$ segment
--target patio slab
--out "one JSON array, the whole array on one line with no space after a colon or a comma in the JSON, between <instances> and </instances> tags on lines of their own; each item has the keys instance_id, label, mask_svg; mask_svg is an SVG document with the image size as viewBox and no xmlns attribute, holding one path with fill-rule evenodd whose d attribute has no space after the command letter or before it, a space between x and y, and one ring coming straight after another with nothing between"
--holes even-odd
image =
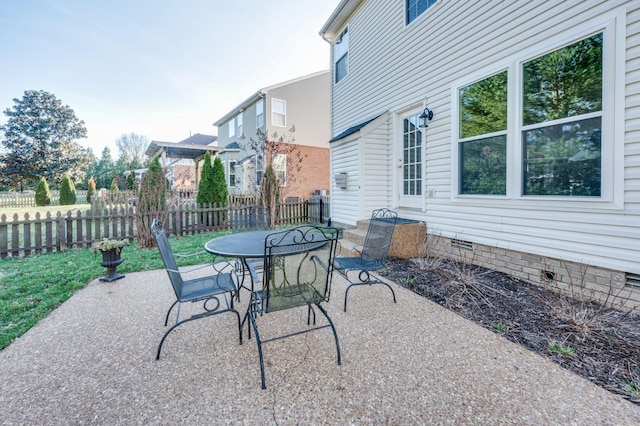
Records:
<instances>
[{"instance_id":1,"label":"patio slab","mask_svg":"<svg viewBox=\"0 0 640 426\"><path fill-rule=\"evenodd\" d=\"M257 349L254 338L239 345L234 316L225 314L185 324L167 338L160 361L155 361L155 351L164 331L163 319L173 297L165 270L126 274L125 278L112 283L93 281L0 354L0 418L3 424L210 424L214 423L293 424L621 424L640 424L640 408L543 358L395 284L398 301L395 305L388 290L382 286L354 288L350 291L348 313L341 310L346 284L336 273L328 310L337 327L342 353L342 366L336 365L335 345L329 328L264 345L267 389L261 390ZM258 319L263 339L288 329L292 322L302 327L306 322L306 309L278 312ZM245 309L249 296L243 291L240 309Z\"/></svg>"}]
</instances>

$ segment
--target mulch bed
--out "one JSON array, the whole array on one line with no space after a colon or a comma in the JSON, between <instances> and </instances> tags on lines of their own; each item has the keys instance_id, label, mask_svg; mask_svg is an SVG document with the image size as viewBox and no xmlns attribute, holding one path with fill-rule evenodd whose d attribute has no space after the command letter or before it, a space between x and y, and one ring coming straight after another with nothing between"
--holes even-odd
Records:
<instances>
[{"instance_id":1,"label":"mulch bed","mask_svg":"<svg viewBox=\"0 0 640 426\"><path fill-rule=\"evenodd\" d=\"M412 260L389 258L385 269L381 271L381 275L411 290L504 337L556 362L562 366L604 388L640 405L640 315L608 308L598 304L566 296L562 296L555 292L496 271L441 259L422 259Z\"/></svg>"}]
</instances>

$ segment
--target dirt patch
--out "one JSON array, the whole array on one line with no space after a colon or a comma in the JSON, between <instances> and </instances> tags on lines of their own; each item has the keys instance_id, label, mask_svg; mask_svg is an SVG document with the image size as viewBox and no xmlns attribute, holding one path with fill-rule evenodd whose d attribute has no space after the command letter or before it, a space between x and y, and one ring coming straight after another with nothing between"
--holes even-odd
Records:
<instances>
[{"instance_id":1,"label":"dirt patch","mask_svg":"<svg viewBox=\"0 0 640 426\"><path fill-rule=\"evenodd\" d=\"M556 362L562 366L604 388L640 405L640 315L608 308L598 304L566 296L562 296L555 292L489 269L443 260L417 260L389 258L386 268L381 271L382 275L407 288L506 338Z\"/></svg>"}]
</instances>

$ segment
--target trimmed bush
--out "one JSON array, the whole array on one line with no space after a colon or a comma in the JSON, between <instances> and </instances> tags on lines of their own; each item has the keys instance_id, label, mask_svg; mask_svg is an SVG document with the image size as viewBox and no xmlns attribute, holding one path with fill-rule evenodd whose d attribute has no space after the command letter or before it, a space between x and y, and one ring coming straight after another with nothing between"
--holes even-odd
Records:
<instances>
[{"instance_id":1,"label":"trimmed bush","mask_svg":"<svg viewBox=\"0 0 640 426\"><path fill-rule=\"evenodd\" d=\"M87 203L91 203L92 201L92 196L96 194L96 184L94 179L92 175L89 180L88 183L88 188L86 198Z\"/></svg>"},{"instance_id":2,"label":"trimmed bush","mask_svg":"<svg viewBox=\"0 0 640 426\"><path fill-rule=\"evenodd\" d=\"M68 174L65 174L61 184L60 191L60 205L72 205L76 203L77 196L75 187Z\"/></svg>"},{"instance_id":3,"label":"trimmed bush","mask_svg":"<svg viewBox=\"0 0 640 426\"><path fill-rule=\"evenodd\" d=\"M198 191L196 199L198 204L209 204L214 202L213 171L211 163L211 156L209 151L206 151L201 171L200 182L199 181Z\"/></svg>"},{"instance_id":4,"label":"trimmed bush","mask_svg":"<svg viewBox=\"0 0 640 426\"><path fill-rule=\"evenodd\" d=\"M36 188L35 196L36 206L45 206L50 205L51 201L51 195L48 184L45 178L43 176L39 182Z\"/></svg>"}]
</instances>

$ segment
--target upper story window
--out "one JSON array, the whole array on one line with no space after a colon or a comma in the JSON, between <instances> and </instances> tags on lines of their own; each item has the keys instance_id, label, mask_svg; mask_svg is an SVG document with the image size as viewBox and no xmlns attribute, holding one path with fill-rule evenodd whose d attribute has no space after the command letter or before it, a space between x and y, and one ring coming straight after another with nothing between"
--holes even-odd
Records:
<instances>
[{"instance_id":1,"label":"upper story window","mask_svg":"<svg viewBox=\"0 0 640 426\"><path fill-rule=\"evenodd\" d=\"M411 23L414 20L426 10L431 6L436 3L437 0L406 0L406 18L407 24Z\"/></svg>"},{"instance_id":2,"label":"upper story window","mask_svg":"<svg viewBox=\"0 0 640 426\"><path fill-rule=\"evenodd\" d=\"M611 174L604 175L602 159L603 124L606 110L603 105L605 75L604 58L612 60L612 52L604 52L604 33L600 32L535 58L513 64L508 70L460 88L458 92L459 111L458 142L458 172L459 193L470 195L504 195L517 191L523 196L584 197L601 198L604 179L612 180ZM517 73L522 78L518 88L508 82ZM508 111L514 112L514 118L508 118ZM506 161L517 156L518 162ZM613 145L610 137L607 143Z\"/></svg>"},{"instance_id":3,"label":"upper story window","mask_svg":"<svg viewBox=\"0 0 640 426\"><path fill-rule=\"evenodd\" d=\"M335 83L337 83L341 80L347 75L348 71L348 53L349 43L348 28L345 28L340 35L334 42L333 49L333 56L335 64Z\"/></svg>"},{"instance_id":4,"label":"upper story window","mask_svg":"<svg viewBox=\"0 0 640 426\"><path fill-rule=\"evenodd\" d=\"M235 117L228 122L228 136L229 138L233 138L235 135L236 126L235 121Z\"/></svg>"},{"instance_id":5,"label":"upper story window","mask_svg":"<svg viewBox=\"0 0 640 426\"><path fill-rule=\"evenodd\" d=\"M272 125L277 126L286 127L286 101L274 98L273 97L271 106L272 110Z\"/></svg>"},{"instance_id":6,"label":"upper story window","mask_svg":"<svg viewBox=\"0 0 640 426\"><path fill-rule=\"evenodd\" d=\"M264 126L264 101L265 100L261 99L256 103L256 128L260 128Z\"/></svg>"},{"instance_id":7,"label":"upper story window","mask_svg":"<svg viewBox=\"0 0 640 426\"><path fill-rule=\"evenodd\" d=\"M236 117L236 119L237 133L239 137L243 136L243 115L241 111Z\"/></svg>"}]
</instances>

